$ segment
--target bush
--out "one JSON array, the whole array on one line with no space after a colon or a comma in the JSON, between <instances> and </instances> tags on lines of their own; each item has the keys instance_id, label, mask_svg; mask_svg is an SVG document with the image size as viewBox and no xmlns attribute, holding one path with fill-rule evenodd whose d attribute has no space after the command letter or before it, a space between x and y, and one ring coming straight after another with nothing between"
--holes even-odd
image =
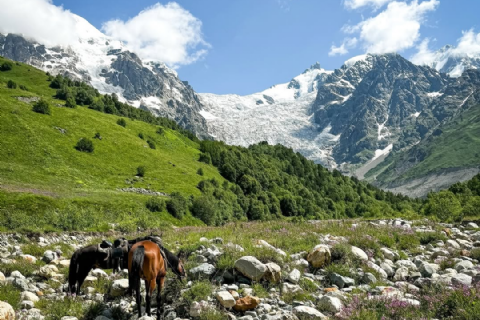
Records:
<instances>
[{"instance_id":1,"label":"bush","mask_svg":"<svg viewBox=\"0 0 480 320\"><path fill-rule=\"evenodd\" d=\"M180 193L176 192L175 192L171 194L171 198L167 201L166 206L168 212L172 215L178 219L182 219L187 209L187 201Z\"/></svg>"},{"instance_id":2,"label":"bush","mask_svg":"<svg viewBox=\"0 0 480 320\"><path fill-rule=\"evenodd\" d=\"M127 123L126 123L125 119L121 118L117 120L117 124L123 127L126 127Z\"/></svg>"},{"instance_id":3,"label":"bush","mask_svg":"<svg viewBox=\"0 0 480 320\"><path fill-rule=\"evenodd\" d=\"M4 63L0 65L0 71L7 71L12 70L13 66L13 63L12 63L8 61L4 62Z\"/></svg>"},{"instance_id":4,"label":"bush","mask_svg":"<svg viewBox=\"0 0 480 320\"><path fill-rule=\"evenodd\" d=\"M38 113L50 115L51 113L51 111L50 106L48 102L42 99L41 99L33 105L33 111Z\"/></svg>"},{"instance_id":5,"label":"bush","mask_svg":"<svg viewBox=\"0 0 480 320\"><path fill-rule=\"evenodd\" d=\"M160 127L159 127L156 132L158 134L163 135L164 133L164 129Z\"/></svg>"},{"instance_id":6,"label":"bush","mask_svg":"<svg viewBox=\"0 0 480 320\"><path fill-rule=\"evenodd\" d=\"M19 85L19 88L24 91L29 91L28 88L24 85Z\"/></svg>"},{"instance_id":7,"label":"bush","mask_svg":"<svg viewBox=\"0 0 480 320\"><path fill-rule=\"evenodd\" d=\"M102 140L102 137L100 133L98 132L97 131L94 137L94 139Z\"/></svg>"},{"instance_id":8,"label":"bush","mask_svg":"<svg viewBox=\"0 0 480 320\"><path fill-rule=\"evenodd\" d=\"M201 176L205 175L204 174L204 172L202 168L200 168L197 170L197 174Z\"/></svg>"},{"instance_id":9,"label":"bush","mask_svg":"<svg viewBox=\"0 0 480 320\"><path fill-rule=\"evenodd\" d=\"M141 166L137 167L137 176L142 177L144 177L146 172L146 170L145 166Z\"/></svg>"},{"instance_id":10,"label":"bush","mask_svg":"<svg viewBox=\"0 0 480 320\"><path fill-rule=\"evenodd\" d=\"M145 138L143 133L139 133L138 136L140 139L144 140Z\"/></svg>"},{"instance_id":11,"label":"bush","mask_svg":"<svg viewBox=\"0 0 480 320\"><path fill-rule=\"evenodd\" d=\"M17 86L16 82L15 82L11 80L10 79L7 83L7 87L10 89L16 89L17 87Z\"/></svg>"},{"instance_id":12,"label":"bush","mask_svg":"<svg viewBox=\"0 0 480 320\"><path fill-rule=\"evenodd\" d=\"M70 97L67 98L65 103L65 107L70 108L74 108L76 107L76 103L74 98L70 96Z\"/></svg>"},{"instance_id":13,"label":"bush","mask_svg":"<svg viewBox=\"0 0 480 320\"><path fill-rule=\"evenodd\" d=\"M149 139L148 141L147 139L147 144L149 145L150 149L156 149L156 145L155 142Z\"/></svg>"},{"instance_id":14,"label":"bush","mask_svg":"<svg viewBox=\"0 0 480 320\"><path fill-rule=\"evenodd\" d=\"M87 138L81 138L77 143L75 147L78 151L84 152L91 153L94 151L94 146L92 141Z\"/></svg>"},{"instance_id":15,"label":"bush","mask_svg":"<svg viewBox=\"0 0 480 320\"><path fill-rule=\"evenodd\" d=\"M211 163L212 165L212 160L210 154L206 153L207 154L204 153L200 154L199 161L202 162L203 162L210 165Z\"/></svg>"},{"instance_id":16,"label":"bush","mask_svg":"<svg viewBox=\"0 0 480 320\"><path fill-rule=\"evenodd\" d=\"M158 197L151 197L146 203L146 208L152 212L161 212L165 210L166 208L166 204L164 200Z\"/></svg>"}]
</instances>

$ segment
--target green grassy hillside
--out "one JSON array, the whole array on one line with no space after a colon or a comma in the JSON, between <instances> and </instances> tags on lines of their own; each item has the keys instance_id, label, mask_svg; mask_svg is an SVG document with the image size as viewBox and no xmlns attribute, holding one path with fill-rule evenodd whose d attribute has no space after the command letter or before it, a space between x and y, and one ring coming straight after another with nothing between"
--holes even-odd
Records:
<instances>
[{"instance_id":1,"label":"green grassy hillside","mask_svg":"<svg viewBox=\"0 0 480 320\"><path fill-rule=\"evenodd\" d=\"M382 163L367 173L366 177L371 179L376 176L377 183L382 186L386 185L392 182L397 183L424 176L434 173L438 173L451 168L468 168L480 165L480 105L477 105L464 112L451 121L437 129L433 134L406 152L391 155Z\"/></svg>"},{"instance_id":2,"label":"green grassy hillside","mask_svg":"<svg viewBox=\"0 0 480 320\"><path fill-rule=\"evenodd\" d=\"M112 209L119 214L144 207L147 196L121 192L116 189L128 187L145 188L166 193L179 192L185 195L196 195L201 192L195 187L202 179L211 178L223 181L216 168L198 161L199 155L198 145L177 131L164 128L162 135L157 133L158 126L126 118L126 128L116 124L120 117L81 107L72 109L64 107L65 102L54 98L56 91L49 87L48 77L45 73L23 64L15 64L11 70L0 72L0 211L19 210L33 214L36 206L49 209L62 208L72 203L82 207L89 207L100 213L95 207ZM19 101L18 97L41 97L50 103L52 110L51 115L40 114L32 111L32 103ZM74 148L78 140L84 137L91 139L94 145L94 153L79 152ZM138 166L146 166L145 178L135 178ZM6 88L9 79L17 84L17 89ZM155 151L148 146L146 139L154 141L156 146ZM203 168L204 176L197 175L198 168ZM101 135L101 140L93 138L97 132ZM26 86L28 91L19 89L20 85ZM144 140L139 137L139 132L144 135ZM0 65L6 60L0 59Z\"/></svg>"}]
</instances>

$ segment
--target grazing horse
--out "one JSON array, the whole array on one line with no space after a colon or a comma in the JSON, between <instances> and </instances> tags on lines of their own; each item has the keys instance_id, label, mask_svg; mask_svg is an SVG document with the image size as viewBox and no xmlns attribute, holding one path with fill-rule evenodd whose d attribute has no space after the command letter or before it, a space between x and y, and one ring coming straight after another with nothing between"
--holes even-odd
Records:
<instances>
[{"instance_id":1,"label":"grazing horse","mask_svg":"<svg viewBox=\"0 0 480 320\"><path fill-rule=\"evenodd\" d=\"M68 279L68 293L73 295L75 294L79 295L82 284L90 271L94 268L108 269L112 268L112 253L111 244L109 244L104 241L102 244L95 244L76 250L72 256L70 263Z\"/></svg>"},{"instance_id":2,"label":"grazing horse","mask_svg":"<svg viewBox=\"0 0 480 320\"><path fill-rule=\"evenodd\" d=\"M140 291L141 279L145 280L146 294L146 314L151 317L151 297L157 285L157 318L158 320L163 312L163 307L161 299L161 292L164 286L165 278L167 271L167 265L169 265L179 278L185 276L183 265L179 258L170 253L170 258L164 258L159 245L149 240L145 240L134 244L128 253L129 287L129 291L135 290L136 294L136 301L138 308L139 319L142 315L141 308L141 300Z\"/></svg>"},{"instance_id":3,"label":"grazing horse","mask_svg":"<svg viewBox=\"0 0 480 320\"><path fill-rule=\"evenodd\" d=\"M117 251L115 257L114 256L113 269L114 274L122 269L128 268L127 264L128 258L128 253L133 245L138 242L142 241L149 240L153 242L162 247L162 243L161 236L157 236L151 235L152 236L147 236L131 240L127 240L124 238L120 238L114 241L113 246L114 249L122 249L122 255Z\"/></svg>"}]
</instances>

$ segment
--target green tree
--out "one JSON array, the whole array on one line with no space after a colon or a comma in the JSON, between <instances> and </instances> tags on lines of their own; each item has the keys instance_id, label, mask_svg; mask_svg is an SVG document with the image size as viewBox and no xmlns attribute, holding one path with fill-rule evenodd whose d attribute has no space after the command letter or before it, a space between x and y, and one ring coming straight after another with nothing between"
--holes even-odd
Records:
<instances>
[{"instance_id":1,"label":"green tree","mask_svg":"<svg viewBox=\"0 0 480 320\"><path fill-rule=\"evenodd\" d=\"M181 194L177 192L173 192L170 196L170 198L166 203L166 207L168 212L178 219L182 219L187 209L187 200Z\"/></svg>"},{"instance_id":2,"label":"green tree","mask_svg":"<svg viewBox=\"0 0 480 320\"><path fill-rule=\"evenodd\" d=\"M193 201L191 211L194 216L201 220L208 225L214 225L217 221L217 215L216 210L215 199L211 196L205 195L199 196L201 197L196 197Z\"/></svg>"},{"instance_id":3,"label":"green tree","mask_svg":"<svg viewBox=\"0 0 480 320\"><path fill-rule=\"evenodd\" d=\"M459 200L457 198L451 191L444 190L436 193L429 193L427 203L424 210L426 215L432 215L437 217L442 221L450 222L453 221L460 221L462 218L462 207Z\"/></svg>"},{"instance_id":4,"label":"green tree","mask_svg":"<svg viewBox=\"0 0 480 320\"><path fill-rule=\"evenodd\" d=\"M204 174L204 172L202 168L200 168L197 170L197 174L201 176L205 175Z\"/></svg>"},{"instance_id":5,"label":"green tree","mask_svg":"<svg viewBox=\"0 0 480 320\"><path fill-rule=\"evenodd\" d=\"M0 71L8 71L13 69L13 63L9 62L11 61L5 61L7 62L3 62L0 66Z\"/></svg>"},{"instance_id":6,"label":"green tree","mask_svg":"<svg viewBox=\"0 0 480 320\"><path fill-rule=\"evenodd\" d=\"M39 100L39 101L34 104L32 109L33 111L38 113L50 115L51 113L50 105L49 104L46 100L42 99Z\"/></svg>"},{"instance_id":7,"label":"green tree","mask_svg":"<svg viewBox=\"0 0 480 320\"><path fill-rule=\"evenodd\" d=\"M123 127L126 127L127 124L124 118L121 118L117 120L117 124Z\"/></svg>"},{"instance_id":8,"label":"green tree","mask_svg":"<svg viewBox=\"0 0 480 320\"><path fill-rule=\"evenodd\" d=\"M66 99L65 106L65 107L70 108L76 108L76 104L75 99L71 96L70 96Z\"/></svg>"},{"instance_id":9,"label":"green tree","mask_svg":"<svg viewBox=\"0 0 480 320\"><path fill-rule=\"evenodd\" d=\"M17 87L17 86L16 82L15 82L11 80L10 79L7 83L7 88L12 89L16 89Z\"/></svg>"},{"instance_id":10,"label":"green tree","mask_svg":"<svg viewBox=\"0 0 480 320\"><path fill-rule=\"evenodd\" d=\"M137 176L142 177L144 177L146 172L146 170L145 166L141 166L137 167Z\"/></svg>"},{"instance_id":11,"label":"green tree","mask_svg":"<svg viewBox=\"0 0 480 320\"><path fill-rule=\"evenodd\" d=\"M156 149L156 145L154 141L150 139L148 139L147 142L148 146L149 144L150 149Z\"/></svg>"},{"instance_id":12,"label":"green tree","mask_svg":"<svg viewBox=\"0 0 480 320\"><path fill-rule=\"evenodd\" d=\"M91 153L94 151L94 147L93 143L90 139L86 138L81 138L77 143L75 147L78 151L84 152Z\"/></svg>"}]
</instances>

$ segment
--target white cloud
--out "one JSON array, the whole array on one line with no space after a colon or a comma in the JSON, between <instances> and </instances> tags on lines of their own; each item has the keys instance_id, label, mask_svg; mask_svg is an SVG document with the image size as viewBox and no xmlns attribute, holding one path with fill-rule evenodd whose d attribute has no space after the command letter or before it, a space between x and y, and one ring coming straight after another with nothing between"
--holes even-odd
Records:
<instances>
[{"instance_id":1,"label":"white cloud","mask_svg":"<svg viewBox=\"0 0 480 320\"><path fill-rule=\"evenodd\" d=\"M132 51L136 53L143 59L164 62L170 66L175 67L192 63L205 56L210 45L204 39L201 30L202 22L175 2L164 5L158 3L144 10L134 17L126 21L116 20L108 21L103 25L102 30L108 35L114 38L124 41L127 47Z\"/></svg>"},{"instance_id":2,"label":"white cloud","mask_svg":"<svg viewBox=\"0 0 480 320\"><path fill-rule=\"evenodd\" d=\"M416 45L420 37L420 29L425 20L427 13L434 11L439 4L439 0L431 0L419 2L418 0L414 0L409 3L398 1L391 2L384 11L355 25L347 25L342 28L343 32L349 34L358 34L358 44L368 53L379 53L400 52ZM357 3L366 3L372 1L366 0L358 0Z\"/></svg>"},{"instance_id":3,"label":"white cloud","mask_svg":"<svg viewBox=\"0 0 480 320\"><path fill-rule=\"evenodd\" d=\"M328 56L344 55L348 53L349 51L348 49L355 47L358 41L357 38L346 38L343 42L341 46L338 47L334 45L331 46L331 49Z\"/></svg>"},{"instance_id":4,"label":"white cloud","mask_svg":"<svg viewBox=\"0 0 480 320\"><path fill-rule=\"evenodd\" d=\"M68 44L76 40L75 17L71 12L60 7L52 4L51 0L0 0L0 33L12 33L21 34L27 38L35 40L40 43L51 46Z\"/></svg>"},{"instance_id":5,"label":"white cloud","mask_svg":"<svg viewBox=\"0 0 480 320\"><path fill-rule=\"evenodd\" d=\"M440 63L434 66L440 69L443 65L442 61L446 61L447 57L466 57L480 54L480 33L475 33L473 29L462 32L462 36L457 41L457 46L455 47L450 46L441 52L437 51L432 51L429 47L429 39L423 40L417 48L418 51L409 59L415 64L432 66L436 62Z\"/></svg>"},{"instance_id":6,"label":"white cloud","mask_svg":"<svg viewBox=\"0 0 480 320\"><path fill-rule=\"evenodd\" d=\"M344 4L346 8L353 9L357 9L361 7L367 6L371 6L377 9L381 7L392 0L345 0Z\"/></svg>"}]
</instances>

